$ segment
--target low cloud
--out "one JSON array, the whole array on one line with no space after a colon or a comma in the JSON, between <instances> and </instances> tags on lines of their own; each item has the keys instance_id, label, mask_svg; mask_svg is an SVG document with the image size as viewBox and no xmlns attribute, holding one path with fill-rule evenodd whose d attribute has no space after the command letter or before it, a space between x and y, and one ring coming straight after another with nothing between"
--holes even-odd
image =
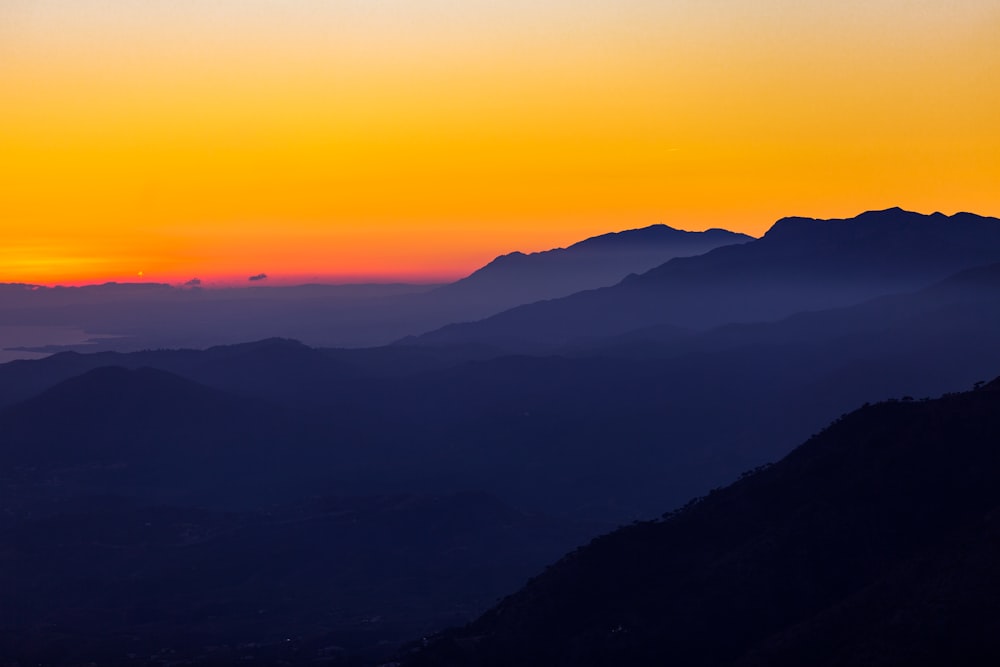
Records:
<instances>
[{"instance_id":1,"label":"low cloud","mask_svg":"<svg viewBox=\"0 0 1000 667\"><path fill-rule=\"evenodd\" d=\"M203 283L202 282L199 278L194 278L184 283L185 286L199 286Z\"/></svg>"},{"instance_id":2,"label":"low cloud","mask_svg":"<svg viewBox=\"0 0 1000 667\"><path fill-rule=\"evenodd\" d=\"M248 280L251 281L259 281L266 280L268 276L264 273L260 273L249 277Z\"/></svg>"}]
</instances>

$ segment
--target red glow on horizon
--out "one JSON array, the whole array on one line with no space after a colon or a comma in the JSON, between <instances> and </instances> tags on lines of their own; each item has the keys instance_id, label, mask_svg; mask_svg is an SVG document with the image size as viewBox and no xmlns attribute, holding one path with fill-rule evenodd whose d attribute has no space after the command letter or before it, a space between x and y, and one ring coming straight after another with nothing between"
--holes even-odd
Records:
<instances>
[{"instance_id":1,"label":"red glow on horizon","mask_svg":"<svg viewBox=\"0 0 1000 667\"><path fill-rule=\"evenodd\" d=\"M165 275L161 276L146 274L142 276L98 276L44 281L18 282L11 284L24 284L34 288L72 288L111 284L154 285L168 285L175 288L190 289L217 289L302 286L307 285L327 285L331 286L388 284L405 284L419 286L429 286L449 283L468 276L470 271L447 274L439 273L401 273L397 274L375 273L364 274L268 273L266 278L250 281L250 276L225 274L212 276L182 277L175 275Z\"/></svg>"}]
</instances>

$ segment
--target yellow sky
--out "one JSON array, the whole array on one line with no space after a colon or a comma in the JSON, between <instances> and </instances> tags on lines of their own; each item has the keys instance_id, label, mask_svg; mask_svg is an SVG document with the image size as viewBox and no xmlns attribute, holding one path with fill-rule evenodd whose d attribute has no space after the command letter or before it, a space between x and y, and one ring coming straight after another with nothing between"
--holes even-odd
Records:
<instances>
[{"instance_id":1,"label":"yellow sky","mask_svg":"<svg viewBox=\"0 0 1000 667\"><path fill-rule=\"evenodd\" d=\"M662 222L690 230L718 226L759 234L781 215L844 216L882 207L1000 213L1000 2L753 0L608 1L288 0L3 0L0 11L0 281L67 282L134 279L141 270L146 280L220 279L263 272L288 279L445 278L465 274L501 252L557 247L596 233Z\"/></svg>"}]
</instances>

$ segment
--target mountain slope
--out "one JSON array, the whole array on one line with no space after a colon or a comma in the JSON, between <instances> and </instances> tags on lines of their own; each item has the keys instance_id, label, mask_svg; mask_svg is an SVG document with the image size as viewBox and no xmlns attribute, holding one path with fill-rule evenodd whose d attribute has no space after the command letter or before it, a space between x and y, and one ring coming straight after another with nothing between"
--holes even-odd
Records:
<instances>
[{"instance_id":1,"label":"mountain slope","mask_svg":"<svg viewBox=\"0 0 1000 667\"><path fill-rule=\"evenodd\" d=\"M701 232L684 231L661 224L593 237L566 247L528 254L515 252L498 257L466 278L439 288L427 296L488 303L493 312L521 304L560 297L584 290L613 285L630 274L645 272L673 258L699 255L719 247L753 241L753 237L720 229L711 229Z\"/></svg>"},{"instance_id":2,"label":"mountain slope","mask_svg":"<svg viewBox=\"0 0 1000 667\"><path fill-rule=\"evenodd\" d=\"M152 500L255 506L268 501L273 494L286 495L311 476L307 471L318 459L333 464L339 454L338 434L314 433L312 424L285 409L256 400L234 396L160 370L101 367L55 385L35 397L0 411L0 464L4 472L0 482L16 485L20 497L67 497L77 494L110 494L129 495Z\"/></svg>"},{"instance_id":3,"label":"mountain slope","mask_svg":"<svg viewBox=\"0 0 1000 667\"><path fill-rule=\"evenodd\" d=\"M688 233L657 224L647 228L603 235L563 248L527 255L518 252L503 256L463 280L447 286L427 285L309 285L228 289L176 288L165 285L137 284L110 284L71 288L0 284L0 321L36 325L41 332L47 327L72 327L109 335L87 344L45 346L44 342L21 350L38 352L107 350L130 351L164 348L219 346L279 336L297 338L315 346L380 346L402 337L455 322L478 319L524 303L615 283L630 273L641 272L677 256L698 254L722 245L747 241L750 237L721 230ZM0 326L0 349L6 346Z\"/></svg>"},{"instance_id":4,"label":"mountain slope","mask_svg":"<svg viewBox=\"0 0 1000 667\"><path fill-rule=\"evenodd\" d=\"M416 338L416 343L432 345L463 343L493 344L520 351L552 350L647 327L668 327L704 329L728 323L772 320L805 310L817 310L853 304L872 297L921 288L959 271L1000 261L1000 220L967 214L927 216L895 209L865 213L849 220L816 220L796 218L781 219L760 240L720 248L697 257L677 258L639 276L633 276L612 287L582 292L560 299L521 306L478 322L451 325Z\"/></svg>"},{"instance_id":5,"label":"mountain slope","mask_svg":"<svg viewBox=\"0 0 1000 667\"><path fill-rule=\"evenodd\" d=\"M297 466L299 475L324 474L344 493L487 490L519 506L553 513L623 520L646 516L735 477L741 471L781 456L836 415L862 403L899 395L928 396L970 387L980 377L980 368L1000 365L1000 264L964 273L923 291L883 298L845 308L801 314L775 322L729 326L664 342L661 338L613 342L579 351L577 357L505 357L464 362L448 348L394 346L378 350L315 350L287 340L200 351L166 351L120 355L69 355L0 367L0 390L20 391L26 378L54 377L64 361L66 373L78 373L83 361L130 366L152 365L249 400L266 400L278 407L249 409L235 424L251 423L280 408L295 415L295 425L282 427L293 436L272 439L278 449L294 442L309 446L300 458L285 457L282 466ZM179 428L155 404L137 407L132 418ZM267 427L250 433L247 440L265 446Z\"/></svg>"},{"instance_id":6,"label":"mountain slope","mask_svg":"<svg viewBox=\"0 0 1000 667\"><path fill-rule=\"evenodd\" d=\"M710 665L751 664L943 664L964 658L985 662L1000 657L1000 645L987 630L1000 625L1000 611L993 602L1000 593L997 520L1000 510L1000 378L979 390L920 402L891 402L865 407L842 418L777 463L656 522L638 524L599 539L569 555L468 627L448 632L408 659L408 665L586 665L661 664Z\"/></svg>"},{"instance_id":7,"label":"mountain slope","mask_svg":"<svg viewBox=\"0 0 1000 667\"><path fill-rule=\"evenodd\" d=\"M85 372L107 366L131 369L154 368L224 391L244 396L311 402L330 399L361 375L349 365L320 350L311 348L295 340L275 338L241 344L211 347L205 350L184 349L139 351L130 353L102 352L87 354L64 352L38 360L20 360L0 365L0 407L26 399L58 383Z\"/></svg>"}]
</instances>

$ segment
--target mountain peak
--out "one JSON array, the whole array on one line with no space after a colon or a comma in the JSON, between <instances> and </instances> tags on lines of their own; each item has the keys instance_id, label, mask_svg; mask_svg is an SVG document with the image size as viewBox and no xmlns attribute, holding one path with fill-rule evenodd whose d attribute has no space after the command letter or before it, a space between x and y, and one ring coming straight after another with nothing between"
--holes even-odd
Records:
<instances>
[{"instance_id":1,"label":"mountain peak","mask_svg":"<svg viewBox=\"0 0 1000 667\"><path fill-rule=\"evenodd\" d=\"M940 220L945 219L949 217L940 212L936 212L929 214L923 214L918 212L906 210L898 206L880 210L871 210L863 212L854 218L855 221L877 221L881 222L894 221L902 221L931 219Z\"/></svg>"},{"instance_id":2,"label":"mountain peak","mask_svg":"<svg viewBox=\"0 0 1000 667\"><path fill-rule=\"evenodd\" d=\"M514 251L500 255L493 259L487 266L496 266L516 264L522 261L529 256L529 255L520 251Z\"/></svg>"},{"instance_id":3,"label":"mountain peak","mask_svg":"<svg viewBox=\"0 0 1000 667\"><path fill-rule=\"evenodd\" d=\"M427 334L423 341L504 344L517 340L518 350L532 349L524 345L565 346L570 341L621 335L631 331L665 325L698 330L735 322L759 322L787 317L796 312L848 306L875 297L925 288L961 271L1000 263L1000 220L971 214L921 214L896 207L844 219L782 218L763 238L748 242L718 243L714 249L677 255L644 271L633 269L623 271L617 283L541 303L530 303L473 323L465 323Z\"/></svg>"},{"instance_id":4,"label":"mountain peak","mask_svg":"<svg viewBox=\"0 0 1000 667\"><path fill-rule=\"evenodd\" d=\"M689 240L693 242L709 238L725 239L732 243L753 240L749 236L723 229L715 228L699 232L677 229L662 223L644 227L608 233L588 238L569 246L567 250L601 249L622 246L630 247L635 246L653 246L657 244L673 244Z\"/></svg>"},{"instance_id":5,"label":"mountain peak","mask_svg":"<svg viewBox=\"0 0 1000 667\"><path fill-rule=\"evenodd\" d=\"M204 394L213 391L208 388L169 372L149 367L144 367L132 369L120 366L103 366L86 371L79 375L68 379L46 390L41 396L50 400L54 397L61 397L72 402L89 403L103 400L109 396L121 399L130 399L139 396L147 399Z\"/></svg>"},{"instance_id":6,"label":"mountain peak","mask_svg":"<svg viewBox=\"0 0 1000 667\"><path fill-rule=\"evenodd\" d=\"M875 232L889 230L907 230L917 225L922 227L946 224L966 227L987 222L1000 222L996 219L965 213L957 213L951 216L938 212L927 214L911 211L898 207L892 207L887 209L866 211L852 218L821 219L796 216L781 218L770 228L763 238L769 241L848 236L855 238Z\"/></svg>"},{"instance_id":7,"label":"mountain peak","mask_svg":"<svg viewBox=\"0 0 1000 667\"><path fill-rule=\"evenodd\" d=\"M435 292L448 298L473 301L482 316L493 314L514 306L565 296L573 293L614 285L632 273L642 273L677 257L688 257L705 253L721 246L741 244L753 240L750 236L719 229L696 232L679 230L664 224L655 225L594 236L565 247L530 253L516 251L501 255L463 279L440 288Z\"/></svg>"}]
</instances>

